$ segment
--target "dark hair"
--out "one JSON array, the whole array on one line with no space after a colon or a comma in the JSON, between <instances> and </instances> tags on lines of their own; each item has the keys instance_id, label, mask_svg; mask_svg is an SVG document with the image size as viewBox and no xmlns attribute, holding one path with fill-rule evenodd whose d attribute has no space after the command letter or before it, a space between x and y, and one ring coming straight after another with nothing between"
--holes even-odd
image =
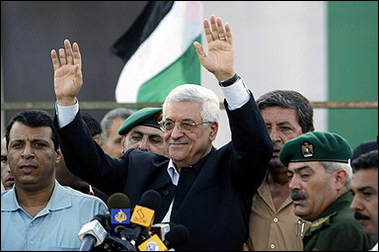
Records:
<instances>
[{"instance_id":1,"label":"dark hair","mask_svg":"<svg viewBox=\"0 0 379 252\"><path fill-rule=\"evenodd\" d=\"M367 152L358 156L357 158L353 160L352 165L355 171L362 169L365 169L374 168L378 169L378 150L372 150L374 151Z\"/></svg>"},{"instance_id":2,"label":"dark hair","mask_svg":"<svg viewBox=\"0 0 379 252\"><path fill-rule=\"evenodd\" d=\"M353 150L353 154L351 158L351 162L355 160L356 158L362 154L369 152L373 150L378 150L378 141L376 140L367 140L369 141L365 141L360 144Z\"/></svg>"},{"instance_id":3,"label":"dark hair","mask_svg":"<svg viewBox=\"0 0 379 252\"><path fill-rule=\"evenodd\" d=\"M12 127L15 122L19 122L25 125L33 128L38 127L50 127L52 130L52 138L51 138L54 144L54 149L57 150L59 146L58 140L58 136L56 130L53 126L53 121L52 117L48 112L41 110L25 110L18 113L12 118L8 124L6 131L6 140L8 145L9 143L10 135L10 131Z\"/></svg>"},{"instance_id":4,"label":"dark hair","mask_svg":"<svg viewBox=\"0 0 379 252\"><path fill-rule=\"evenodd\" d=\"M90 113L85 112L81 112L81 116L83 120L84 120L88 127L90 131L92 137L93 137L98 134L101 134L102 132L102 128L99 121L89 114Z\"/></svg>"},{"instance_id":5,"label":"dark hair","mask_svg":"<svg viewBox=\"0 0 379 252\"><path fill-rule=\"evenodd\" d=\"M257 99L257 104L259 109L261 110L265 108L275 106L279 106L285 108L292 108L296 110L297 118L298 122L302 129L302 134L314 130L313 119L313 108L307 98L295 91L291 90L275 90L264 94Z\"/></svg>"}]
</instances>

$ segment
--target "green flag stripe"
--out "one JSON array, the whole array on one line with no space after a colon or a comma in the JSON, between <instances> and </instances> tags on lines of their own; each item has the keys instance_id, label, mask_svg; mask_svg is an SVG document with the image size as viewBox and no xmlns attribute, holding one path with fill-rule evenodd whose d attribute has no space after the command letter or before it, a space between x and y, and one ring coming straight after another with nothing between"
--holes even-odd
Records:
<instances>
[{"instance_id":1,"label":"green flag stripe","mask_svg":"<svg viewBox=\"0 0 379 252\"><path fill-rule=\"evenodd\" d=\"M200 64L194 47L191 42L191 44L184 54L177 60L172 64L166 68L160 73L141 86L139 92L137 96L137 102L163 102L166 97L171 90L177 86L183 84L200 84L201 79L200 76ZM201 34L194 40L201 43Z\"/></svg>"}]
</instances>

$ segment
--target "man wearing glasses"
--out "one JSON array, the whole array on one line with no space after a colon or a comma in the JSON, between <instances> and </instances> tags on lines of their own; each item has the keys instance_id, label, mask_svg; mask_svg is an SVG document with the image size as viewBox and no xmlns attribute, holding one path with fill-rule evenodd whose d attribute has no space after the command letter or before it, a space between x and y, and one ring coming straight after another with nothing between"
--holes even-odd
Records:
<instances>
[{"instance_id":1,"label":"man wearing glasses","mask_svg":"<svg viewBox=\"0 0 379 252\"><path fill-rule=\"evenodd\" d=\"M217 78L226 98L225 106L229 119L232 135L232 141L219 149L213 148L212 143L218 133L219 100L213 91L198 85L188 84L179 86L170 92L163 105L163 113L161 125L170 158L153 153L130 149L125 152L121 159L110 158L90 140L90 136L78 114L79 108L77 96L82 85L81 60L78 44L74 43L72 48L69 41L65 39L65 49L59 49L59 59L54 49L51 53L54 70L54 87L57 100L57 105L55 122L62 140L62 150L67 159L67 165L72 172L110 195L122 191L128 196L132 207L138 204L142 194L149 189L156 190L162 198L155 212L155 223L167 221L186 226L189 230L190 236L188 242L176 250L232 251L241 250L248 233L248 220L253 196L262 181L272 153L272 144L264 121L252 95L234 69L234 52L232 35L229 24L223 25L221 19L211 16L210 23L205 19L204 25L209 51L207 55L200 43L194 43L201 64Z\"/></svg>"}]
</instances>

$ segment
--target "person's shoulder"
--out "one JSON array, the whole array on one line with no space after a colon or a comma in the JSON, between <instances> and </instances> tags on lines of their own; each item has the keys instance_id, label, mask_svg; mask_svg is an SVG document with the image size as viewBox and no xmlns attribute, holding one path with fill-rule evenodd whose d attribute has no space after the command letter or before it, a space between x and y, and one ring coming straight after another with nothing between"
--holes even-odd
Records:
<instances>
[{"instance_id":1,"label":"person's shoulder","mask_svg":"<svg viewBox=\"0 0 379 252\"><path fill-rule=\"evenodd\" d=\"M96 203L101 204L105 204L101 199L95 196L84 193L67 186L63 186L63 188L70 196L73 201L73 202L77 202L81 204L84 204L88 202Z\"/></svg>"},{"instance_id":2,"label":"person's shoulder","mask_svg":"<svg viewBox=\"0 0 379 252\"><path fill-rule=\"evenodd\" d=\"M350 233L352 236L357 235L359 233L364 235L365 234L362 229L360 224L359 221L354 218L354 213L349 209L344 208L344 209L339 210L336 215L331 218L331 226L335 229L337 229L343 232L347 235Z\"/></svg>"},{"instance_id":3,"label":"person's shoulder","mask_svg":"<svg viewBox=\"0 0 379 252\"><path fill-rule=\"evenodd\" d=\"M1 199L2 203L4 199L5 201L13 199L14 195L14 189L9 189L11 190L6 190L1 192Z\"/></svg>"},{"instance_id":4,"label":"person's shoulder","mask_svg":"<svg viewBox=\"0 0 379 252\"><path fill-rule=\"evenodd\" d=\"M139 150L132 148L128 150L127 150L122 157L123 158L128 157L126 158L131 158L137 162L152 162L157 165L162 164L166 164L169 162L169 158L166 156L160 154L144 151Z\"/></svg>"},{"instance_id":5,"label":"person's shoulder","mask_svg":"<svg viewBox=\"0 0 379 252\"><path fill-rule=\"evenodd\" d=\"M3 197L3 195L4 195L10 192L8 191L10 190L5 190L1 192L1 197Z\"/></svg>"}]
</instances>

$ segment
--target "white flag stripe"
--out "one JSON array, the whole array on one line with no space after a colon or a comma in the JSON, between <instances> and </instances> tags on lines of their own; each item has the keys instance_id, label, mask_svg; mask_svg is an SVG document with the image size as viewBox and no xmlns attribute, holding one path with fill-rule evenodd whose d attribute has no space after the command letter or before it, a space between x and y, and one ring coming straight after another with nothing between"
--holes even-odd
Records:
<instances>
[{"instance_id":1,"label":"white flag stripe","mask_svg":"<svg viewBox=\"0 0 379 252\"><path fill-rule=\"evenodd\" d=\"M202 32L202 25L203 15L201 2L183 1L176 1L171 10L147 39L140 46L124 67L120 75L116 89L116 101L120 103L132 103L136 102L138 92L141 85L160 73L163 70L177 60L187 49L191 44Z\"/></svg>"}]
</instances>

